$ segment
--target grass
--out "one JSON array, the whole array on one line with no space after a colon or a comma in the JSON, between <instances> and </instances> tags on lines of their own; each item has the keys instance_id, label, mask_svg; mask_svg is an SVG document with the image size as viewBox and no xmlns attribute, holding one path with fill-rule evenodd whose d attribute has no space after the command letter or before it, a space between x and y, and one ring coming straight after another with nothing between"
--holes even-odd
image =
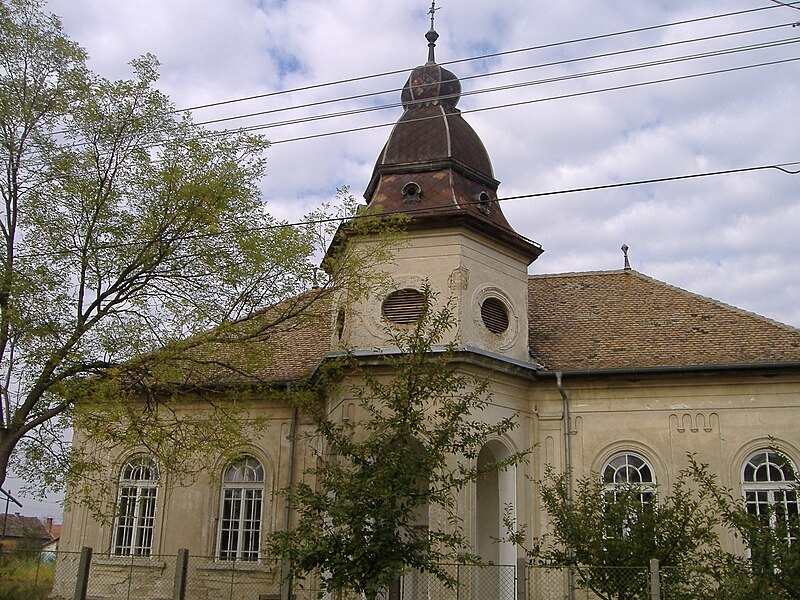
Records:
<instances>
[{"instance_id":1,"label":"grass","mask_svg":"<svg viewBox=\"0 0 800 600\"><path fill-rule=\"evenodd\" d=\"M54 561L41 560L38 552L32 553L14 552L6 555L0 555L0 597L4 600L45 600L52 590L55 567Z\"/></svg>"}]
</instances>

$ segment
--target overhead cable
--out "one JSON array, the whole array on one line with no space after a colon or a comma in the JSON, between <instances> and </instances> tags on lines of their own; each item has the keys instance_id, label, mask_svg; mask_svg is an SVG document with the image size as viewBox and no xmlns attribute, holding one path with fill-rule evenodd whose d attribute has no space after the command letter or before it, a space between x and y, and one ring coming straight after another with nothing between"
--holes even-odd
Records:
<instances>
[{"instance_id":1,"label":"overhead cable","mask_svg":"<svg viewBox=\"0 0 800 600\"><path fill-rule=\"evenodd\" d=\"M768 170L774 170L793 175L800 174L800 160L780 163L705 172L621 182L522 194L498 198L497 203L551 196L586 192L695 179L716 176ZM418 212L430 213L439 210L452 210L453 204L449 202L441 205L418 207L408 207L398 211L390 211L379 213L365 213L342 217L332 217L291 222L284 222L260 227L244 228L189 235L184 239L202 239L242 233L250 231L262 231L293 227L350 221L368 218L402 215L412 215ZM146 240L133 242L98 244L92 250L100 250L136 246L148 243L154 243L159 240ZM18 253L17 258L25 258L59 256L70 253L63 251L49 251L44 252ZM478 205L482 202L478 200L471 202L461 203L461 206L470 205Z\"/></svg>"},{"instance_id":2,"label":"overhead cable","mask_svg":"<svg viewBox=\"0 0 800 600\"><path fill-rule=\"evenodd\" d=\"M444 66L511 55L521 53L604 39L672 27L737 16L780 8L777 6L765 6L754 8L683 20L608 33L581 37L563 41L547 43L529 47L504 51L438 63ZM328 82L315 84L249 96L236 98L178 109L174 112L189 112L202 109L275 96L367 80L381 77L407 73L411 71L413 67L403 68L369 75L359 76ZM789 4L800 4L800 2L793 2Z\"/></svg>"}]
</instances>

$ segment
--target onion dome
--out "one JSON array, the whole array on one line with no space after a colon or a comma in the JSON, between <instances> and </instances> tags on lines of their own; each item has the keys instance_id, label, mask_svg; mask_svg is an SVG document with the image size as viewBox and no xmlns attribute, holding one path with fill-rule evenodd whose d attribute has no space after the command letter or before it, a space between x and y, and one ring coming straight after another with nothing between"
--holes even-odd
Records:
<instances>
[{"instance_id":1,"label":"onion dome","mask_svg":"<svg viewBox=\"0 0 800 600\"><path fill-rule=\"evenodd\" d=\"M426 34L429 44L428 63L414 68L400 94L404 112L394 127L376 162L370 182L364 195L371 211L388 213L405 212L412 218L412 227L454 226L457 221L490 234L493 238L506 237L513 245L518 246L533 259L541 253L541 248L517 234L508 223L497 201L498 182L494 177L490 158L479 136L465 120L456 106L461 96L461 84L456 75L434 62L434 48L438 34L432 29Z\"/></svg>"},{"instance_id":2,"label":"onion dome","mask_svg":"<svg viewBox=\"0 0 800 600\"><path fill-rule=\"evenodd\" d=\"M461 85L456 75L435 63L434 52L435 44L438 34L432 27L425 36L429 41L429 59L427 63L414 69L408 79L401 93L402 106L407 110L412 107L427 104L435 104L439 102L454 109L460 98Z\"/></svg>"}]
</instances>

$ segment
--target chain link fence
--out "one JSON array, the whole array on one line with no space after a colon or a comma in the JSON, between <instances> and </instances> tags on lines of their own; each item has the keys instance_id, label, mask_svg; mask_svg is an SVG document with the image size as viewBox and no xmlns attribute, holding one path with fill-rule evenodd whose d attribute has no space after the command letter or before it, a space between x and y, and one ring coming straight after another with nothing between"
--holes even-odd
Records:
<instances>
[{"instance_id":1,"label":"chain link fence","mask_svg":"<svg viewBox=\"0 0 800 600\"><path fill-rule=\"evenodd\" d=\"M281 568L278 562L269 560L232 562L210 557L187 555L184 564L180 555L140 557L120 557L103 554L60 552L33 552L23 557L0 557L0 600L72 600L79 597L95 600L169 600L180 597L190 600L279 600L281 596ZM478 565L447 565L447 569L456 584L451 588L431 574L414 573L404 576L384 596L384 600L515 600L517 596L517 574L515 566ZM292 592L292 600L314 600L319 597L319 590L305 582L296 582ZM183 583L182 596L178 595L178 581ZM350 596L343 594L335 600L350 600Z\"/></svg>"},{"instance_id":2,"label":"chain link fence","mask_svg":"<svg viewBox=\"0 0 800 600\"><path fill-rule=\"evenodd\" d=\"M106 554L77 553L32 551L0 554L0 600L72 600L77 597L98 600L172 600L179 597L188 600L281 600L281 564L272 560L248 561L221 561L216 558L184 554L146 557L113 557ZM455 584L451 587L428 573L412 573L403 577L383 595L382 600L593 600L608 598L616 600L680 600L703 597L697 593L703 583L696 577L665 568L660 570L656 561L642 568L584 566L568 568L530 565L522 559L517 566L480 565L450 565L445 567ZM314 600L320 597L318 590L310 580L294 582L291 600ZM342 594L329 600L356 600L356 595Z\"/></svg>"},{"instance_id":3,"label":"chain link fence","mask_svg":"<svg viewBox=\"0 0 800 600\"><path fill-rule=\"evenodd\" d=\"M55 572L55 555L51 553L44 553L33 550L16 550L7 552L0 552L0 600L43 600L49 597L52 591Z\"/></svg>"},{"instance_id":4,"label":"chain link fence","mask_svg":"<svg viewBox=\"0 0 800 600\"><path fill-rule=\"evenodd\" d=\"M553 567L528 565L527 570L527 600L561 600L572 597L576 600L595 600L605 598L612 598L620 600L651 600L652 596L650 568L584 566L576 567Z\"/></svg>"},{"instance_id":5,"label":"chain link fence","mask_svg":"<svg viewBox=\"0 0 800 600\"><path fill-rule=\"evenodd\" d=\"M387 594L387 600L469 600L474 599L515 600L517 592L516 566L492 565L447 565L446 570L455 583L453 587L449 587L435 576L424 573L412 573L401 578L397 592Z\"/></svg>"}]
</instances>

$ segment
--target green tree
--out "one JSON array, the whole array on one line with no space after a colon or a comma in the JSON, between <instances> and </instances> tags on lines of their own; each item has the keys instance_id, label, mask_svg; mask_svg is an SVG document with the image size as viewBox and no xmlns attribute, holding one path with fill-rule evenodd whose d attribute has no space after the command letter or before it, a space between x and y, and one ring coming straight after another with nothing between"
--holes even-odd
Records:
<instances>
[{"instance_id":1,"label":"green tree","mask_svg":"<svg viewBox=\"0 0 800 600\"><path fill-rule=\"evenodd\" d=\"M711 500L713 509L720 517L723 524L745 543L748 556L720 553L717 563L718 578L725 590L725 598L747 600L774 599L800 599L800 516L797 511L798 485L790 461L776 449L772 456L784 462L784 471L790 474L790 479L783 490L779 491L771 504L765 494L759 501L759 514L755 514L749 510L744 498L720 484L715 474L710 472L708 465L698 462L694 456L690 456L690 469L692 478Z\"/></svg>"},{"instance_id":2,"label":"green tree","mask_svg":"<svg viewBox=\"0 0 800 600\"><path fill-rule=\"evenodd\" d=\"M687 473L681 473L668 494L661 497L653 490L652 496L643 496L641 485L629 484L609 488L597 474L576 480L573 492L570 485L570 474L557 473L548 467L544 480L538 482L541 499L549 520L549 532L536 540L527 551L530 558L540 565L573 568L581 584L605 600L620 600L649 597L648 565L651 559L657 559L663 571L670 598L708 598L715 588L706 575L709 551L719 546L715 528L719 522L706 497L690 488ZM521 544L525 541L525 531L515 531L513 523L507 523L514 540Z\"/></svg>"},{"instance_id":3,"label":"green tree","mask_svg":"<svg viewBox=\"0 0 800 600\"><path fill-rule=\"evenodd\" d=\"M248 432L237 425L235 410L206 396L206 410L194 421L160 401L175 397L188 363L207 366L235 355L237 371L247 371L248 363L237 350L211 358L208 349L259 344L259 356L269 352L270 334L292 319L321 314L311 308L329 295L335 282L364 277L363 261L376 258L344 252L327 262L325 273L316 273L315 258L324 248L327 230L317 225L290 227L267 215L257 185L264 172L266 139L244 133L209 131L193 124L189 115L177 115L168 98L156 89L158 62L150 55L132 61L133 79L111 82L86 70L86 53L64 35L58 18L44 12L41 0L0 0L0 159L2 163L0 235L0 486L14 455L20 471L46 466L43 484L55 484L68 466L59 450L63 428L82 415L75 412L76 402L84 402L83 423L93 438L113 444L148 444L178 465L174 452L227 447Z\"/></svg>"},{"instance_id":4,"label":"green tree","mask_svg":"<svg viewBox=\"0 0 800 600\"><path fill-rule=\"evenodd\" d=\"M356 382L349 389L364 417L342 422L331 418L326 405L312 398L305 408L315 415L317 437L324 447L316 465L306 473L306 480L285 491L299 516L293 529L277 532L270 538L271 551L289 561L293 575L301 579L313 572L320 576L322 588L331 592L351 590L371 600L403 575L413 571L430 573L448 585L455 583L444 563L475 562L455 509L458 491L490 470L505 468L525 458L522 452L477 470L475 466L478 452L486 440L513 430L516 421L510 417L493 424L480 421L480 413L489 403L486 380L458 372L451 345L443 352L433 352L455 320L449 306L433 311L431 290L424 290L427 308L422 318L407 332L387 331L398 353L381 357L376 365L364 366L352 355L342 366Z\"/></svg>"}]
</instances>

